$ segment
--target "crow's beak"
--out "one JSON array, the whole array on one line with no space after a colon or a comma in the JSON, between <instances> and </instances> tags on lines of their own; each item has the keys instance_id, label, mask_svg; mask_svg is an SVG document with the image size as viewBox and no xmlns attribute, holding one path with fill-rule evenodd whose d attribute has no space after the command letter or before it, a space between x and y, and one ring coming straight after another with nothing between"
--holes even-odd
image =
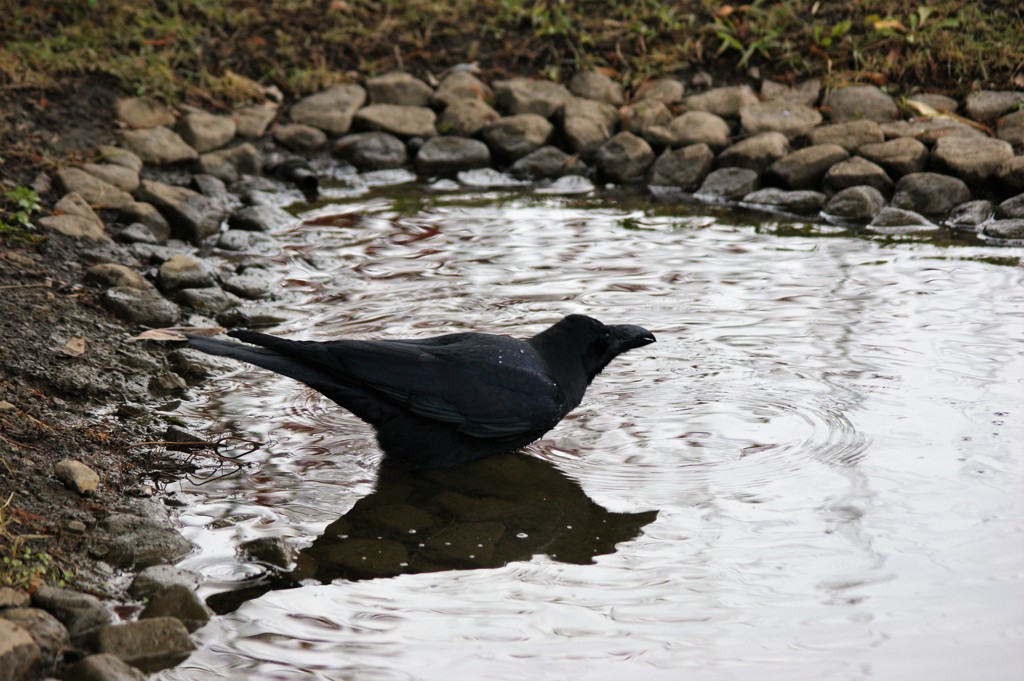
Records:
<instances>
[{"instance_id":1,"label":"crow's beak","mask_svg":"<svg viewBox=\"0 0 1024 681\"><path fill-rule=\"evenodd\" d=\"M617 352L622 352L647 345L656 342L656 339L651 332L639 326L633 325L611 325L607 327L610 333L611 341Z\"/></svg>"}]
</instances>

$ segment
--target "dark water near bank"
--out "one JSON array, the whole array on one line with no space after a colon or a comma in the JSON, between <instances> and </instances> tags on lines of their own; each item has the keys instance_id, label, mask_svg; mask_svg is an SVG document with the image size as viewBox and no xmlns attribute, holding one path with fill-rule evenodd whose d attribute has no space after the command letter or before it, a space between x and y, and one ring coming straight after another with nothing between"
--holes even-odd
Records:
<instances>
[{"instance_id":1,"label":"dark water near bank","mask_svg":"<svg viewBox=\"0 0 1024 681\"><path fill-rule=\"evenodd\" d=\"M304 585L255 597L198 632L199 652L160 679L645 679L1024 679L1024 268L1005 264L1024 252L901 238L880 240L824 228L783 223L754 225L644 201L614 204L573 196L351 189L308 211L303 225L282 235L275 256L286 320L269 331L296 338L413 337L467 329L529 336L571 311L652 329L660 342L617 359L595 382L580 408L523 457L487 463L470 474L411 481L389 475L374 492L380 461L371 433L361 422L295 382L247 366L203 385L184 413L210 427L266 443L244 459L255 464L236 475L182 488L197 502L182 518L199 551L182 564L205 577L204 595L255 583L266 569L235 556L237 544L258 537L285 537L301 548Z\"/></svg>"}]
</instances>

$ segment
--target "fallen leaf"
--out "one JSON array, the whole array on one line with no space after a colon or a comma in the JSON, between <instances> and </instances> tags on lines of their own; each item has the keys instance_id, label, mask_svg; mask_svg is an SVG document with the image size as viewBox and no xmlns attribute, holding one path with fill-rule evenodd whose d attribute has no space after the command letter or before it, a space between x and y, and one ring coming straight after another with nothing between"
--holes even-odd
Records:
<instances>
[{"instance_id":1,"label":"fallen leaf","mask_svg":"<svg viewBox=\"0 0 1024 681\"><path fill-rule=\"evenodd\" d=\"M132 341L142 341L140 340L181 342L187 340L185 333L195 335L210 337L224 332L225 328L217 326L210 327L170 327L148 330L130 339Z\"/></svg>"},{"instance_id":2,"label":"fallen leaf","mask_svg":"<svg viewBox=\"0 0 1024 681\"><path fill-rule=\"evenodd\" d=\"M86 339L83 337L72 337L58 352L64 355L72 357L78 357L84 354L86 350Z\"/></svg>"}]
</instances>

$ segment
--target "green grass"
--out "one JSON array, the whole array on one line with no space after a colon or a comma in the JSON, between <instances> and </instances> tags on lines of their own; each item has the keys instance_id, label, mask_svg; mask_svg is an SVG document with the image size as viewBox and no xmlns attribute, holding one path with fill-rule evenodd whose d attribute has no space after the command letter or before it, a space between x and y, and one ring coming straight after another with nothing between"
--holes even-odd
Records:
<instances>
[{"instance_id":1,"label":"green grass","mask_svg":"<svg viewBox=\"0 0 1024 681\"><path fill-rule=\"evenodd\" d=\"M475 61L491 75L537 74L562 80L579 68L604 68L629 84L658 75L683 76L703 68L721 77L755 67L764 75L790 81L814 76L837 82L860 80L935 88L959 94L978 87L1011 88L1024 72L1024 16L1018 2L1009 0L981 3L941 0L911 4L886 0L755 2L733 5L710 1L486 0L177 0L126 2L91 0L0 0L4 21L0 33L0 86L46 86L62 75L96 72L115 76L128 90L173 101L185 97L230 104L249 95L238 87L234 74L277 86L292 96L307 93L354 74L370 75L395 68L437 73L458 62Z\"/></svg>"}]
</instances>

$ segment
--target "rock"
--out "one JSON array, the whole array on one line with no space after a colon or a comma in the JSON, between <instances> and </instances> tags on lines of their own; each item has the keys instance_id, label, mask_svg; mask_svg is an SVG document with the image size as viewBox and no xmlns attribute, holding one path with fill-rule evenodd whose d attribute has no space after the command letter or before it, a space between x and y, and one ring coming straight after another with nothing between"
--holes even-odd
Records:
<instances>
[{"instance_id":1,"label":"rock","mask_svg":"<svg viewBox=\"0 0 1024 681\"><path fill-rule=\"evenodd\" d=\"M586 166L574 155L570 155L554 146L548 146L542 147L519 159L510 166L510 172L517 176L538 179L558 178L568 175L580 175L586 173Z\"/></svg>"},{"instance_id":2,"label":"rock","mask_svg":"<svg viewBox=\"0 0 1024 681\"><path fill-rule=\"evenodd\" d=\"M162 165L194 160L198 157L198 152L184 141L178 134L169 128L161 126L137 130L129 130L124 132L124 143L146 163Z\"/></svg>"},{"instance_id":3,"label":"rock","mask_svg":"<svg viewBox=\"0 0 1024 681\"><path fill-rule=\"evenodd\" d=\"M709 112L724 118L735 118L739 116L742 109L759 103L759 99L749 86L739 85L711 89L703 93L687 97L684 102L689 109Z\"/></svg>"},{"instance_id":4,"label":"rock","mask_svg":"<svg viewBox=\"0 0 1024 681\"><path fill-rule=\"evenodd\" d=\"M416 169L420 174L428 176L452 176L459 171L490 166L491 159L490 152L486 144L479 140L452 136L431 138L424 143L417 153L415 160Z\"/></svg>"},{"instance_id":5,"label":"rock","mask_svg":"<svg viewBox=\"0 0 1024 681\"><path fill-rule=\"evenodd\" d=\"M333 150L334 155L352 164L361 170L375 170L397 168L405 166L408 162L408 154L405 144L395 136L382 132L371 132L344 136L339 140Z\"/></svg>"},{"instance_id":6,"label":"rock","mask_svg":"<svg viewBox=\"0 0 1024 681\"><path fill-rule=\"evenodd\" d=\"M64 681L145 681L145 674L111 654L96 654L84 658L73 664L66 667L60 672L59 677Z\"/></svg>"},{"instance_id":7,"label":"rock","mask_svg":"<svg viewBox=\"0 0 1024 681\"><path fill-rule=\"evenodd\" d=\"M230 116L215 115L207 112L197 110L186 114L178 123L175 129L185 142L199 153L207 152L224 146L234 138L237 129L235 120Z\"/></svg>"},{"instance_id":8,"label":"rock","mask_svg":"<svg viewBox=\"0 0 1024 681\"><path fill-rule=\"evenodd\" d=\"M435 107L449 107L462 100L478 100L489 105L495 101L493 90L485 83L468 71L455 71L443 79L434 93L432 102Z\"/></svg>"},{"instance_id":9,"label":"rock","mask_svg":"<svg viewBox=\"0 0 1024 681\"><path fill-rule=\"evenodd\" d=\"M137 599L151 599L169 588L173 586L182 586L192 591L199 586L200 579L195 573L169 565L153 565L142 570L137 573L128 589L128 594Z\"/></svg>"},{"instance_id":10,"label":"rock","mask_svg":"<svg viewBox=\"0 0 1024 681\"><path fill-rule=\"evenodd\" d=\"M554 128L550 121L540 115L528 113L501 118L484 129L483 136L486 143L496 157L509 161L513 161L524 156L546 144L553 134Z\"/></svg>"},{"instance_id":11,"label":"rock","mask_svg":"<svg viewBox=\"0 0 1024 681\"><path fill-rule=\"evenodd\" d=\"M977 232L982 225L992 217L994 208L992 202L985 200L974 200L957 205L950 212L946 219L945 224L956 231Z\"/></svg>"},{"instance_id":12,"label":"rock","mask_svg":"<svg viewBox=\"0 0 1024 681\"><path fill-rule=\"evenodd\" d=\"M248 560L265 564L284 569L288 568L296 560L297 552L283 537L263 537L246 541L239 546L239 550Z\"/></svg>"},{"instance_id":13,"label":"rock","mask_svg":"<svg viewBox=\"0 0 1024 681\"><path fill-rule=\"evenodd\" d=\"M149 566L167 563L181 558L192 550L192 545L179 534L167 520L121 513L113 513L99 523L99 529L110 536L106 544L108 549L105 560L116 567L141 569Z\"/></svg>"},{"instance_id":14,"label":"rock","mask_svg":"<svg viewBox=\"0 0 1024 681\"><path fill-rule=\"evenodd\" d=\"M27 607L30 602L30 596L27 592L5 586L0 586L0 610L8 608L18 608ZM11 405L7 401L6 405ZM10 408L14 408L12 404Z\"/></svg>"},{"instance_id":15,"label":"rock","mask_svg":"<svg viewBox=\"0 0 1024 681\"><path fill-rule=\"evenodd\" d=\"M766 80L762 84L760 95L762 101L781 100L810 107L815 106L820 98L821 84L818 79L811 79L792 87Z\"/></svg>"},{"instance_id":16,"label":"rock","mask_svg":"<svg viewBox=\"0 0 1024 681\"><path fill-rule=\"evenodd\" d=\"M739 113L743 132L748 135L754 135L765 132L776 132L784 134L791 139L808 132L822 121L822 115L811 107L781 99L755 103L742 107Z\"/></svg>"},{"instance_id":17,"label":"rock","mask_svg":"<svg viewBox=\"0 0 1024 681\"><path fill-rule=\"evenodd\" d=\"M160 102L151 99L138 97L119 98L115 103L115 109L117 118L130 128L139 129L173 125L175 120L173 112L166 106Z\"/></svg>"},{"instance_id":18,"label":"rock","mask_svg":"<svg viewBox=\"0 0 1024 681\"><path fill-rule=\"evenodd\" d=\"M306 97L295 104L290 111L291 120L295 123L316 127L331 136L339 136L349 132L355 113L362 107L366 100L366 92L362 87L352 84L343 84L328 89L322 92Z\"/></svg>"},{"instance_id":19,"label":"rock","mask_svg":"<svg viewBox=\"0 0 1024 681\"><path fill-rule=\"evenodd\" d=\"M847 121L821 126L810 131L808 137L810 144L837 144L852 153L862 146L868 144L878 144L885 141L885 136L880 125L876 121L860 119Z\"/></svg>"},{"instance_id":20,"label":"rock","mask_svg":"<svg viewBox=\"0 0 1024 681\"><path fill-rule=\"evenodd\" d=\"M81 168L87 173L111 185L127 192L133 192L139 185L139 172L123 165L108 163L97 164L93 163L87 163Z\"/></svg>"},{"instance_id":21,"label":"rock","mask_svg":"<svg viewBox=\"0 0 1024 681\"><path fill-rule=\"evenodd\" d=\"M214 286L213 277L204 265L190 256L182 254L175 254L164 262L159 268L156 282L161 291L171 292L186 288L200 288Z\"/></svg>"},{"instance_id":22,"label":"rock","mask_svg":"<svg viewBox=\"0 0 1024 681\"><path fill-rule=\"evenodd\" d=\"M677 149L666 149L657 159L651 168L649 179L649 184L655 186L665 186L678 187L688 191L697 188L711 170L714 160L714 154L709 146L701 143L691 145Z\"/></svg>"},{"instance_id":23,"label":"rock","mask_svg":"<svg viewBox=\"0 0 1024 681\"><path fill-rule=\"evenodd\" d=\"M1005 114L1024 102L1024 92L1016 91L1004 91L982 90L968 95L964 105L964 111L967 117L977 121L984 122L993 120Z\"/></svg>"},{"instance_id":24,"label":"rock","mask_svg":"<svg viewBox=\"0 0 1024 681\"><path fill-rule=\"evenodd\" d=\"M685 91L685 86L678 80L667 78L662 78L645 82L637 90L634 97L634 101L649 100L659 101L667 105L675 104L682 101Z\"/></svg>"},{"instance_id":25,"label":"rock","mask_svg":"<svg viewBox=\"0 0 1024 681\"><path fill-rule=\"evenodd\" d=\"M728 167L715 170L708 174L697 193L702 198L719 201L733 201L738 200L756 190L759 184L759 175L756 171L745 168L735 167Z\"/></svg>"},{"instance_id":26,"label":"rock","mask_svg":"<svg viewBox=\"0 0 1024 681\"><path fill-rule=\"evenodd\" d=\"M34 607L41 608L57 618L66 628L72 638L96 628L109 624L111 616L96 597L72 590L43 585L32 594L32 603Z\"/></svg>"},{"instance_id":27,"label":"rock","mask_svg":"<svg viewBox=\"0 0 1024 681\"><path fill-rule=\"evenodd\" d=\"M233 113L236 125L236 135L253 139L262 137L276 118L279 109L275 104L266 103L243 106Z\"/></svg>"},{"instance_id":28,"label":"rock","mask_svg":"<svg viewBox=\"0 0 1024 681\"><path fill-rule=\"evenodd\" d=\"M432 104L433 90L429 85L407 73L398 71L393 71L374 78L367 79L365 85L371 104L386 104L419 107L428 107Z\"/></svg>"},{"instance_id":29,"label":"rock","mask_svg":"<svg viewBox=\"0 0 1024 681\"><path fill-rule=\"evenodd\" d=\"M143 169L143 161L139 156L128 150L123 148L110 145L101 145L97 150L97 159L100 163L125 167L137 173Z\"/></svg>"},{"instance_id":30,"label":"rock","mask_svg":"<svg viewBox=\"0 0 1024 681\"><path fill-rule=\"evenodd\" d=\"M621 108L621 126L623 130L641 136L645 136L649 128L656 127L664 127L670 124L672 117L670 110L663 102L653 99L639 101Z\"/></svg>"},{"instance_id":31,"label":"rock","mask_svg":"<svg viewBox=\"0 0 1024 681\"><path fill-rule=\"evenodd\" d=\"M882 209L872 220L867 227L873 231L884 234L900 234L904 233L937 230L938 226L923 216L915 212L889 206Z\"/></svg>"},{"instance_id":32,"label":"rock","mask_svg":"<svg viewBox=\"0 0 1024 681\"><path fill-rule=\"evenodd\" d=\"M597 165L604 175L614 182L625 183L642 178L655 159L654 153L650 146L645 140L630 132L620 132L611 138L597 150L595 160Z\"/></svg>"},{"instance_id":33,"label":"rock","mask_svg":"<svg viewBox=\"0 0 1024 681\"><path fill-rule=\"evenodd\" d=\"M883 168L889 177L897 179L905 175L923 171L926 167L929 153L927 148L922 142L910 137L900 137L885 142L870 144L864 144L857 149L857 154Z\"/></svg>"},{"instance_id":34,"label":"rock","mask_svg":"<svg viewBox=\"0 0 1024 681\"><path fill-rule=\"evenodd\" d=\"M73 215L53 215L37 219L38 224L46 229L59 233L70 238L91 241L104 241L108 240L103 227L88 219Z\"/></svg>"},{"instance_id":35,"label":"rock","mask_svg":"<svg viewBox=\"0 0 1024 681\"><path fill-rule=\"evenodd\" d=\"M12 681L33 681L37 678L41 664L41 652L38 646L27 631L13 623L0 618L0 678Z\"/></svg>"},{"instance_id":36,"label":"rock","mask_svg":"<svg viewBox=\"0 0 1024 681\"><path fill-rule=\"evenodd\" d=\"M228 230L220 234L217 243L217 248L230 251L245 251L251 246L251 233L245 231L235 230Z\"/></svg>"},{"instance_id":37,"label":"rock","mask_svg":"<svg viewBox=\"0 0 1024 681\"><path fill-rule=\"evenodd\" d=\"M900 137L912 137L930 146L934 145L937 140L944 137L968 137L973 138L986 137L983 132L958 120L940 116L908 121L897 121L879 124L887 139L892 139Z\"/></svg>"},{"instance_id":38,"label":"rock","mask_svg":"<svg viewBox=\"0 0 1024 681\"><path fill-rule=\"evenodd\" d=\"M234 182L242 174L259 174L262 169L262 154L250 143L244 143L237 146L203 154L199 157L198 166L201 173L210 174L226 182Z\"/></svg>"},{"instance_id":39,"label":"rock","mask_svg":"<svg viewBox=\"0 0 1024 681\"><path fill-rule=\"evenodd\" d=\"M131 194L79 168L63 168L57 172L57 184L66 193L73 193L79 195L90 207L116 209L134 201Z\"/></svg>"},{"instance_id":40,"label":"rock","mask_svg":"<svg viewBox=\"0 0 1024 681\"><path fill-rule=\"evenodd\" d=\"M119 215L122 219L131 223L138 223L148 228L158 243L164 243L171 237L171 229L169 224L156 207L147 202L135 201L119 209Z\"/></svg>"},{"instance_id":41,"label":"rock","mask_svg":"<svg viewBox=\"0 0 1024 681\"><path fill-rule=\"evenodd\" d=\"M786 136L777 132L769 132L756 135L734 144L721 153L718 159L718 166L723 167L736 167L749 169L760 173L777 160L790 152L790 148Z\"/></svg>"},{"instance_id":42,"label":"rock","mask_svg":"<svg viewBox=\"0 0 1024 681\"><path fill-rule=\"evenodd\" d=\"M257 205L242 207L234 211L228 219L228 224L231 229L251 231L275 231L288 228L297 223L297 218L286 210L274 205Z\"/></svg>"},{"instance_id":43,"label":"rock","mask_svg":"<svg viewBox=\"0 0 1024 681\"><path fill-rule=\"evenodd\" d=\"M822 193L815 191L803 190L789 191L776 188L764 188L745 195L742 199L742 203L747 206L771 209L790 213L805 214L817 214L825 203L827 197Z\"/></svg>"},{"instance_id":44,"label":"rock","mask_svg":"<svg viewBox=\"0 0 1024 681\"><path fill-rule=\"evenodd\" d=\"M98 649L100 653L109 653L147 673L151 673L176 665L185 659L194 648L189 638L187 629L180 621L171 617L159 617L103 627L98 633Z\"/></svg>"},{"instance_id":45,"label":"rock","mask_svg":"<svg viewBox=\"0 0 1024 681\"><path fill-rule=\"evenodd\" d=\"M63 459L54 465L54 474L65 486L83 496L95 493L99 483L99 477L97 473L81 462L68 459Z\"/></svg>"},{"instance_id":46,"label":"rock","mask_svg":"<svg viewBox=\"0 0 1024 681\"><path fill-rule=\"evenodd\" d=\"M562 129L571 151L590 159L596 151L614 132L619 120L619 113L608 104L591 100L574 97L566 101L560 114Z\"/></svg>"},{"instance_id":47,"label":"rock","mask_svg":"<svg viewBox=\"0 0 1024 681\"><path fill-rule=\"evenodd\" d=\"M534 114L547 118L553 117L565 103L573 96L565 86L549 81L525 78L516 78L508 80L500 80L493 83L496 101L496 109L509 115Z\"/></svg>"},{"instance_id":48,"label":"rock","mask_svg":"<svg viewBox=\"0 0 1024 681\"><path fill-rule=\"evenodd\" d=\"M486 126L500 118L500 114L482 99L471 98L455 99L444 111L441 115L437 125L438 131L444 135L451 135L463 137L475 137L481 133Z\"/></svg>"},{"instance_id":49,"label":"rock","mask_svg":"<svg viewBox=\"0 0 1024 681\"><path fill-rule=\"evenodd\" d=\"M779 183L784 187L792 189L815 189L819 187L824 176L832 166L847 159L849 155L841 146L829 144L811 146L791 153L774 162L766 171L766 175Z\"/></svg>"},{"instance_id":50,"label":"rock","mask_svg":"<svg viewBox=\"0 0 1024 681\"><path fill-rule=\"evenodd\" d=\"M179 308L152 291L145 291L133 288L121 287L112 287L105 292L101 301L104 307L109 310L119 318L143 326L154 328L160 328L172 326L178 321L181 315Z\"/></svg>"},{"instance_id":51,"label":"rock","mask_svg":"<svg viewBox=\"0 0 1024 681\"><path fill-rule=\"evenodd\" d=\"M424 107L406 106L386 104L375 104L360 109L355 115L355 122L366 129L384 131L403 138L416 137L432 137L438 135L435 127L436 115L430 108Z\"/></svg>"},{"instance_id":52,"label":"rock","mask_svg":"<svg viewBox=\"0 0 1024 681\"><path fill-rule=\"evenodd\" d=\"M1000 184L1008 189L1013 193L1018 193L1024 191L1024 156L1016 156L1005 161L1001 164L996 172L996 178Z\"/></svg>"},{"instance_id":53,"label":"rock","mask_svg":"<svg viewBox=\"0 0 1024 681\"><path fill-rule=\"evenodd\" d=\"M995 211L995 217L999 219L1024 219L1024 194L1020 194L1004 201L997 205Z\"/></svg>"},{"instance_id":54,"label":"rock","mask_svg":"<svg viewBox=\"0 0 1024 681\"><path fill-rule=\"evenodd\" d=\"M208 622L211 616L211 612L199 598L193 589L187 586L176 584L168 587L153 595L139 616L140 621L153 618L167 617L176 619L182 622L188 631L193 632Z\"/></svg>"},{"instance_id":55,"label":"rock","mask_svg":"<svg viewBox=\"0 0 1024 681\"><path fill-rule=\"evenodd\" d=\"M95 282L107 287L119 286L133 288L146 291L152 287L139 273L128 267L115 263L102 263L90 267L86 273L86 281Z\"/></svg>"},{"instance_id":56,"label":"rock","mask_svg":"<svg viewBox=\"0 0 1024 681\"><path fill-rule=\"evenodd\" d=\"M826 95L823 102L823 107L828 113L829 118L834 121L842 121L856 119L866 119L878 122L886 122L900 119L899 109L892 97L881 91L878 87L871 85L854 85L833 90Z\"/></svg>"},{"instance_id":57,"label":"rock","mask_svg":"<svg viewBox=\"0 0 1024 681\"><path fill-rule=\"evenodd\" d=\"M299 152L316 152L325 146L328 140L327 134L317 127L299 123L292 123L274 127L273 138L277 143L292 151Z\"/></svg>"},{"instance_id":58,"label":"rock","mask_svg":"<svg viewBox=\"0 0 1024 681\"><path fill-rule=\"evenodd\" d=\"M857 186L872 186L886 196L890 196L893 192L894 184L884 170L878 165L858 156L854 156L831 167L826 173L823 179L823 187L829 191L838 191Z\"/></svg>"},{"instance_id":59,"label":"rock","mask_svg":"<svg viewBox=\"0 0 1024 681\"><path fill-rule=\"evenodd\" d=\"M971 186L983 187L995 175L1003 163L1014 156L1012 146L1005 141L983 137L974 138L954 137L943 137L936 142L932 154L933 167L940 171L944 170L958 177Z\"/></svg>"},{"instance_id":60,"label":"rock","mask_svg":"<svg viewBox=\"0 0 1024 681\"><path fill-rule=\"evenodd\" d=\"M227 212L225 206L216 200L184 187L174 186L151 180L143 180L139 192L140 198L155 205L171 226L173 234L187 241L198 244L206 237L216 233Z\"/></svg>"},{"instance_id":61,"label":"rock","mask_svg":"<svg viewBox=\"0 0 1024 681\"><path fill-rule=\"evenodd\" d=\"M720 150L728 146L730 137L730 126L724 119L714 114L702 111L690 111L672 119L667 126L652 126L647 129L644 138L651 142L665 147L679 147L702 143L714 150Z\"/></svg>"},{"instance_id":62,"label":"rock","mask_svg":"<svg viewBox=\"0 0 1024 681\"><path fill-rule=\"evenodd\" d=\"M222 278L221 284L225 290L242 298L253 299L263 297L269 292L273 278L267 270L257 267L251 267L240 273L233 273Z\"/></svg>"},{"instance_id":63,"label":"rock","mask_svg":"<svg viewBox=\"0 0 1024 681\"><path fill-rule=\"evenodd\" d=\"M0 610L0 618L16 625L27 631L40 650L43 666L51 667L62 652L69 644L70 638L67 628L56 618L44 610L37 608L22 607Z\"/></svg>"},{"instance_id":64,"label":"rock","mask_svg":"<svg viewBox=\"0 0 1024 681\"><path fill-rule=\"evenodd\" d=\"M955 206L971 199L970 191L964 182L956 178L929 172L908 174L898 181L892 201L892 207L927 214L945 214Z\"/></svg>"},{"instance_id":65,"label":"rock","mask_svg":"<svg viewBox=\"0 0 1024 681\"><path fill-rule=\"evenodd\" d=\"M606 75L598 71L584 71L575 73L568 86L570 92L579 97L604 103L616 107L621 106L624 102L623 90L621 85Z\"/></svg>"},{"instance_id":66,"label":"rock","mask_svg":"<svg viewBox=\"0 0 1024 681\"><path fill-rule=\"evenodd\" d=\"M919 93L914 95L910 99L911 102L918 102L930 107L938 112L945 113L955 113L959 107L959 103L954 99L945 95L934 93Z\"/></svg>"},{"instance_id":67,"label":"rock","mask_svg":"<svg viewBox=\"0 0 1024 681\"><path fill-rule=\"evenodd\" d=\"M861 185L846 188L834 195L827 203L824 208L824 213L829 216L849 221L862 222L870 221L885 205L885 198L877 188L871 186Z\"/></svg>"},{"instance_id":68,"label":"rock","mask_svg":"<svg viewBox=\"0 0 1024 681\"><path fill-rule=\"evenodd\" d=\"M184 307L189 308L210 316L216 315L242 305L242 300L233 294L214 287L205 288L188 288L177 291L174 297L174 302Z\"/></svg>"},{"instance_id":69,"label":"rock","mask_svg":"<svg viewBox=\"0 0 1024 681\"><path fill-rule=\"evenodd\" d=\"M985 239L997 245L1016 246L1024 246L1024 219L1012 219L1010 220L990 220L982 225L981 234Z\"/></svg>"},{"instance_id":70,"label":"rock","mask_svg":"<svg viewBox=\"0 0 1024 681\"><path fill-rule=\"evenodd\" d=\"M1015 147L1024 147L1024 110L1020 110L1005 116L999 119L997 127L997 137Z\"/></svg>"}]
</instances>

